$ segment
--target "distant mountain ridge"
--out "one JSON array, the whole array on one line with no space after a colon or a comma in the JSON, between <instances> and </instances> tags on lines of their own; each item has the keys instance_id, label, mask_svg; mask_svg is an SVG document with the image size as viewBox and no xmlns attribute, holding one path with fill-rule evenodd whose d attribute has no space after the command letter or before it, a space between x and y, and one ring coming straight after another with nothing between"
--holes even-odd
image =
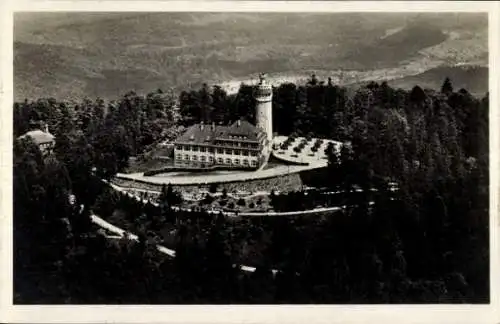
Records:
<instances>
[{"instance_id":1,"label":"distant mountain ridge","mask_svg":"<svg viewBox=\"0 0 500 324\"><path fill-rule=\"evenodd\" d=\"M472 65L459 65L457 66L449 67L445 66L434 68L417 75L391 80L388 83L389 85L406 89L410 89L417 85L428 88L439 90L444 80L443 76L449 77L455 90L463 88L472 94L479 96L484 96L488 90L489 72L487 67Z\"/></svg>"},{"instance_id":2,"label":"distant mountain ridge","mask_svg":"<svg viewBox=\"0 0 500 324\"><path fill-rule=\"evenodd\" d=\"M468 85L467 77L478 78L477 85L468 82L480 92L484 90L484 71L460 72L459 64L473 64L487 69L487 20L485 15L471 14L342 14L271 14L149 13L37 14L15 14L14 73L15 99L50 97L61 99L78 99L84 97L114 99L131 90L144 93L160 88L186 89L199 86L204 82L212 84L246 80L263 71L272 76L303 77L311 71L321 74L336 76L340 70L346 76L345 83L363 82L367 77L376 80L389 79L406 87L412 82L425 82L421 86L428 87L441 83L448 73L454 73L457 84Z\"/></svg>"}]
</instances>

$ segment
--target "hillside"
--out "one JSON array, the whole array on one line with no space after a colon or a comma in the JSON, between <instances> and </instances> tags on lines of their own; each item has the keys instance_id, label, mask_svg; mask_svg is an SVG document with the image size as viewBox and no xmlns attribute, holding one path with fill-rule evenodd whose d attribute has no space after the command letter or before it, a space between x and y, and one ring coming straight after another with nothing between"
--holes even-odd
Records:
<instances>
[{"instance_id":1,"label":"hillside","mask_svg":"<svg viewBox=\"0 0 500 324\"><path fill-rule=\"evenodd\" d=\"M15 100L50 96L61 99L89 97L115 98L130 90L142 93L158 88L183 88L200 85L204 82L219 83L247 80L263 70L278 81L282 78L301 79L313 72L319 75L332 76L340 83L358 82L367 79L399 79L423 73L434 68L472 62L480 66L487 66L487 22L484 15L470 14L382 14L340 13L330 14L162 13L17 13L15 17L14 40L14 66ZM420 79L426 82L440 82L447 75L439 75L444 69Z\"/></svg>"},{"instance_id":2,"label":"hillside","mask_svg":"<svg viewBox=\"0 0 500 324\"><path fill-rule=\"evenodd\" d=\"M433 89L440 89L444 79L439 79L444 75L448 76L451 79L454 89L458 90L465 87L469 92L478 96L484 96L488 90L488 69L484 67L474 66L456 66L454 67L440 67L429 70L421 74L393 80L389 81L389 85L406 89L411 89L416 84L420 84Z\"/></svg>"}]
</instances>

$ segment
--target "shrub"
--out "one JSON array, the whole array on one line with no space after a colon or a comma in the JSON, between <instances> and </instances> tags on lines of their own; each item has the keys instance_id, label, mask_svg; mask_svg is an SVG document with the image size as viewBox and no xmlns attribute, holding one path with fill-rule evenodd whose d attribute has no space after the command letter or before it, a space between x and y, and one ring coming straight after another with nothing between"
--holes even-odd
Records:
<instances>
[{"instance_id":1,"label":"shrub","mask_svg":"<svg viewBox=\"0 0 500 324\"><path fill-rule=\"evenodd\" d=\"M214 200L214 197L208 194L206 194L203 200L203 203L207 204L211 204Z\"/></svg>"},{"instance_id":2,"label":"shrub","mask_svg":"<svg viewBox=\"0 0 500 324\"><path fill-rule=\"evenodd\" d=\"M218 187L217 183L212 183L211 185L210 183L209 192L212 193L216 193L217 191L217 185Z\"/></svg>"}]
</instances>

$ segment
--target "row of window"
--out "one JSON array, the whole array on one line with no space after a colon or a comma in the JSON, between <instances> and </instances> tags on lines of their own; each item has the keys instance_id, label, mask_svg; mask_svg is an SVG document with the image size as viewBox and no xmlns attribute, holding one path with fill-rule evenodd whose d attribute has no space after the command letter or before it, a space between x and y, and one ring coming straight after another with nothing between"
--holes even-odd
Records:
<instances>
[{"instance_id":1,"label":"row of window","mask_svg":"<svg viewBox=\"0 0 500 324\"><path fill-rule=\"evenodd\" d=\"M224 149L218 148L217 150L217 154L237 155L248 156L256 156L259 154L255 151L240 150L234 149L236 150L228 149Z\"/></svg>"},{"instance_id":2,"label":"row of window","mask_svg":"<svg viewBox=\"0 0 500 324\"><path fill-rule=\"evenodd\" d=\"M237 139L244 140L248 138L247 136L230 135L229 135L229 138L232 139Z\"/></svg>"},{"instance_id":3,"label":"row of window","mask_svg":"<svg viewBox=\"0 0 500 324\"><path fill-rule=\"evenodd\" d=\"M196 152L200 151L201 152L208 152L213 153L215 148L211 147L200 146L188 145L176 145L176 150L192 151ZM235 143L230 143L216 142L215 145L220 146L236 146L244 148L258 148L258 144L242 143L241 142ZM218 149L221 150L223 149Z\"/></svg>"},{"instance_id":4,"label":"row of window","mask_svg":"<svg viewBox=\"0 0 500 324\"><path fill-rule=\"evenodd\" d=\"M231 164L236 165L240 165L240 162L245 166L251 165L252 166L256 166L257 164L258 163L254 160L250 161L250 165L248 159L242 159L244 160L227 158L225 160L221 157L217 158L217 164L223 164L223 163L231 165ZM194 156L184 155L184 160L188 161L192 159L192 161L198 161L198 156ZM200 157L200 162L207 162L207 157L203 156ZM208 162L213 163L214 160L212 156L208 156ZM177 160L182 160L182 154L178 154L176 157Z\"/></svg>"},{"instance_id":5,"label":"row of window","mask_svg":"<svg viewBox=\"0 0 500 324\"><path fill-rule=\"evenodd\" d=\"M258 145L260 144L254 143L239 142L229 141L217 141L216 140L215 145L220 146L236 146L244 148L258 148Z\"/></svg>"},{"instance_id":6,"label":"row of window","mask_svg":"<svg viewBox=\"0 0 500 324\"><path fill-rule=\"evenodd\" d=\"M241 162L243 166L249 166L249 160L247 159L242 159L244 160L236 159L226 158L225 160L225 164L232 165L230 164L236 165L240 165L240 162ZM218 157L217 162L219 164L223 164L224 162L223 158ZM257 164L258 163L254 160L250 161L250 163L251 166L256 166Z\"/></svg>"},{"instance_id":7,"label":"row of window","mask_svg":"<svg viewBox=\"0 0 500 324\"><path fill-rule=\"evenodd\" d=\"M207 162L213 163L214 159L213 156L208 156L208 160L206 156L201 156L199 159L202 162ZM198 160L198 156L195 155L191 157L191 156L186 154L185 156L184 154L184 160L189 160L198 161ZM182 158L182 154L177 154L176 157L177 160L181 160Z\"/></svg>"},{"instance_id":8,"label":"row of window","mask_svg":"<svg viewBox=\"0 0 500 324\"><path fill-rule=\"evenodd\" d=\"M197 151L204 152L214 153L214 148L210 147L198 146L180 145L178 145L177 147L176 145L176 150L181 150L199 152Z\"/></svg>"},{"instance_id":9,"label":"row of window","mask_svg":"<svg viewBox=\"0 0 500 324\"><path fill-rule=\"evenodd\" d=\"M217 148L217 153L220 154L236 155L249 156L256 156L259 154L255 151L241 150L237 150L227 149ZM212 153L214 152L213 148L209 148L206 151L204 147L201 151L203 153L207 152Z\"/></svg>"}]
</instances>

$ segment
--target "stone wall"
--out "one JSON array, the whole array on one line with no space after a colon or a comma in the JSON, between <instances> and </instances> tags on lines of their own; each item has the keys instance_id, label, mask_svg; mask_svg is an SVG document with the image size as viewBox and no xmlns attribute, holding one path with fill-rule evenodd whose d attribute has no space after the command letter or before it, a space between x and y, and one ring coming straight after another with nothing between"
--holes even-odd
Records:
<instances>
[{"instance_id":1,"label":"stone wall","mask_svg":"<svg viewBox=\"0 0 500 324\"><path fill-rule=\"evenodd\" d=\"M297 190L302 186L301 178L299 173L296 173L283 176L255 180L231 182L217 183L217 190L220 191L226 189L228 192L239 191L255 192L260 191L269 191L273 190L283 192ZM114 178L112 182L117 185L123 187L130 187L147 190L156 191L160 191L162 186L159 184L154 184L138 181ZM210 185L173 185L174 190L186 191L209 190Z\"/></svg>"}]
</instances>

